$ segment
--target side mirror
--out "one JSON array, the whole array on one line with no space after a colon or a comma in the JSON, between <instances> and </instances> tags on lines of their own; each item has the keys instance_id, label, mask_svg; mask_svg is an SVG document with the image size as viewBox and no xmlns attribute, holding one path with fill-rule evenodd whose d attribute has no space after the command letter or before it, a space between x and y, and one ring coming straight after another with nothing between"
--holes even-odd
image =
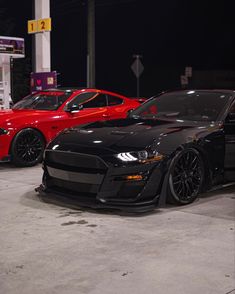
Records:
<instances>
[{"instance_id":1,"label":"side mirror","mask_svg":"<svg viewBox=\"0 0 235 294\"><path fill-rule=\"evenodd\" d=\"M83 105L80 104L80 105L73 104L71 105L68 104L66 105L64 110L67 112L74 113L72 112L77 112L83 109Z\"/></svg>"},{"instance_id":2,"label":"side mirror","mask_svg":"<svg viewBox=\"0 0 235 294\"><path fill-rule=\"evenodd\" d=\"M127 112L127 119L133 111L135 109L129 109Z\"/></svg>"}]
</instances>

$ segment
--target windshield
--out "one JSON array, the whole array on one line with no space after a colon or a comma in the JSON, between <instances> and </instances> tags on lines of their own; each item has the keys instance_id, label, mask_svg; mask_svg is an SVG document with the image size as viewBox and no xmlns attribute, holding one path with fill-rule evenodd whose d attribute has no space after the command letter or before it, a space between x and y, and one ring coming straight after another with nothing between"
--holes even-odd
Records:
<instances>
[{"instance_id":1,"label":"windshield","mask_svg":"<svg viewBox=\"0 0 235 294\"><path fill-rule=\"evenodd\" d=\"M130 114L130 117L135 118L144 118L148 119L161 118L170 118L183 120L200 121L216 121L220 113L228 102L230 95L217 92L212 92L189 91L187 92L171 93L167 93L160 96L152 99L147 102L139 107Z\"/></svg>"},{"instance_id":2,"label":"windshield","mask_svg":"<svg viewBox=\"0 0 235 294\"><path fill-rule=\"evenodd\" d=\"M56 92L47 92L45 93L39 93L30 95L26 97L22 100L17 103L13 106L13 109L25 109L46 110L57 110L67 99L71 94L72 93Z\"/></svg>"}]
</instances>

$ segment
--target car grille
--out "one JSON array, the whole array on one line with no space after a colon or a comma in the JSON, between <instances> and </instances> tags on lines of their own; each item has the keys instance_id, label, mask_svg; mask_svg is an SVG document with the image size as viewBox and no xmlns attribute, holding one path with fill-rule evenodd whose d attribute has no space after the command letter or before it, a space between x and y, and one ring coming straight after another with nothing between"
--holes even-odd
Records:
<instances>
[{"instance_id":1,"label":"car grille","mask_svg":"<svg viewBox=\"0 0 235 294\"><path fill-rule=\"evenodd\" d=\"M47 150L45 153L45 166L47 170L49 177L47 182L47 186L53 190L62 192L66 194L74 194L88 196L93 196L97 194L102 183L108 168L104 161L100 158L96 156L90 155L71 152L53 151Z\"/></svg>"},{"instance_id":2,"label":"car grille","mask_svg":"<svg viewBox=\"0 0 235 294\"><path fill-rule=\"evenodd\" d=\"M52 190L57 193L60 193L69 197L84 196L84 197L95 198L97 193L99 189L99 185L86 184L82 183L76 183L59 179L50 177L48 180L47 185L50 190Z\"/></svg>"},{"instance_id":3,"label":"car grille","mask_svg":"<svg viewBox=\"0 0 235 294\"><path fill-rule=\"evenodd\" d=\"M69 170L73 170L77 171L82 170L82 172L99 173L106 173L108 167L104 161L99 157L97 156L78 153L73 152L53 151L47 150L45 153L45 161L48 165L52 166L61 167L62 169Z\"/></svg>"}]
</instances>

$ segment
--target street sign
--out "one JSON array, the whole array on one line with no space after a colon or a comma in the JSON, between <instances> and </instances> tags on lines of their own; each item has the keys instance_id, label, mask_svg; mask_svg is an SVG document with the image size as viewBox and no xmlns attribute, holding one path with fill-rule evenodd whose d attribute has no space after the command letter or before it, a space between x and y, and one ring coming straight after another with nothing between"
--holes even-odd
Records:
<instances>
[{"instance_id":1,"label":"street sign","mask_svg":"<svg viewBox=\"0 0 235 294\"><path fill-rule=\"evenodd\" d=\"M137 78L139 78L143 72L144 71L144 67L139 57L141 56L137 55L135 60L131 66L131 68Z\"/></svg>"},{"instance_id":2,"label":"street sign","mask_svg":"<svg viewBox=\"0 0 235 294\"><path fill-rule=\"evenodd\" d=\"M137 54L132 56L136 59L135 60L131 66L131 68L135 75L137 80L137 97L141 96L140 95L140 90L139 79L144 70L144 67L140 59L142 56Z\"/></svg>"}]
</instances>

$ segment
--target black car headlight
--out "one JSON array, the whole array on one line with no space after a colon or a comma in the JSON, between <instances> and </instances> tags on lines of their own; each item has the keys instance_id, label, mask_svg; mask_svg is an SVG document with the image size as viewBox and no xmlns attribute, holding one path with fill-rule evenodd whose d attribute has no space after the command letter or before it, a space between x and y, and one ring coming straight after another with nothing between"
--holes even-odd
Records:
<instances>
[{"instance_id":1,"label":"black car headlight","mask_svg":"<svg viewBox=\"0 0 235 294\"><path fill-rule=\"evenodd\" d=\"M123 152L115 155L115 157L124 162L134 162L145 163L150 162L163 160L164 156L156 151L151 151L151 152L144 150L140 151Z\"/></svg>"},{"instance_id":2,"label":"black car headlight","mask_svg":"<svg viewBox=\"0 0 235 294\"><path fill-rule=\"evenodd\" d=\"M4 135L8 133L8 130L6 130L2 128L0 128L0 135Z\"/></svg>"}]
</instances>

